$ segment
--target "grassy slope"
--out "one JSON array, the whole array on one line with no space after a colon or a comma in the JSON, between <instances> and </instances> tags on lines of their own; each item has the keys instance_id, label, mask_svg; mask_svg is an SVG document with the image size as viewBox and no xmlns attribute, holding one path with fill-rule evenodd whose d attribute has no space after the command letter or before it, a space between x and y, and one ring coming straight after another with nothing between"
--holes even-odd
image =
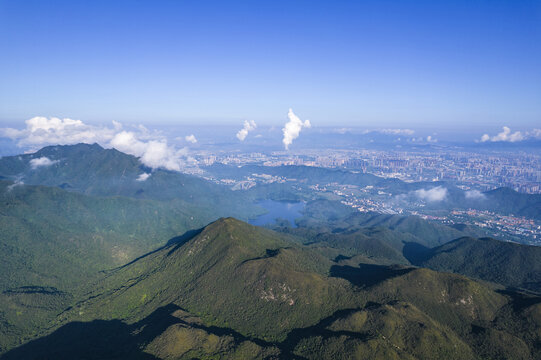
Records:
<instances>
[{"instance_id":1,"label":"grassy slope","mask_svg":"<svg viewBox=\"0 0 541 360\"><path fill-rule=\"evenodd\" d=\"M440 271L450 271L472 277L494 282L512 287L518 287L541 292L541 247L523 245L486 238L477 239L468 237L464 237L430 250L417 264Z\"/></svg>"},{"instance_id":2,"label":"grassy slope","mask_svg":"<svg viewBox=\"0 0 541 360\"><path fill-rule=\"evenodd\" d=\"M136 257L165 244L169 239L190 229L197 228L211 219L199 209L187 205L181 201L161 202L150 200L138 200L120 197L106 198L91 197L75 193L70 193L58 188L35 186L19 186L9 189L9 182L0 181L0 226L1 265L4 275L0 279L0 289L25 285L53 286L63 288L73 287L74 283L85 279L85 275L105 269L121 265Z\"/></svg>"},{"instance_id":3,"label":"grassy slope","mask_svg":"<svg viewBox=\"0 0 541 360\"><path fill-rule=\"evenodd\" d=\"M170 358L211 357L236 357L248 348L270 357L278 351L286 358L338 358L342 356L361 358L433 359L446 358L453 354L461 358L478 358L491 352L500 354L513 353L529 358L539 354L535 344L539 336L524 318L524 311L536 312L535 303L515 310L513 297L497 293L483 285L458 275L437 273L432 270L362 264L357 267L338 264L326 260L310 249L296 244L285 236L228 218L220 220L208 226L199 234L185 242L171 245L109 273L97 283L90 285L86 299L62 314L55 326L65 325L48 336L55 337L76 320L91 325L98 320L112 325L121 318L131 330L129 338L148 355ZM160 323L175 313L175 318L143 341L136 330L151 319ZM14 351L12 355L38 344L38 340ZM160 309L168 309L163 316L155 318ZM489 349L484 344L490 340Z\"/></svg>"}]
</instances>

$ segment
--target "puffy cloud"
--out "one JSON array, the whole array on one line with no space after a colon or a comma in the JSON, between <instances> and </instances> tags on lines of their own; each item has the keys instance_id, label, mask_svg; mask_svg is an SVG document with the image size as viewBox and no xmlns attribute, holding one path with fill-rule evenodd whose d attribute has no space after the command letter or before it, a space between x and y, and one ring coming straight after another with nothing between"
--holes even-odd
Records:
<instances>
[{"instance_id":1,"label":"puffy cloud","mask_svg":"<svg viewBox=\"0 0 541 360\"><path fill-rule=\"evenodd\" d=\"M39 117L35 117L25 121L26 127L21 130L10 128L0 129L0 136L16 140L19 146L34 149L49 145L64 145L80 143L98 143L104 147L113 147L120 151L139 157L143 164L152 168L163 168L178 171L189 161L193 164L193 159L188 157L186 148L178 150L168 144L166 139L159 133L150 131L142 125L135 126L133 131L123 130L123 125L113 120L113 127L87 125L80 120ZM191 134L186 140L190 139L197 140ZM45 162L41 166L46 166Z\"/></svg>"},{"instance_id":2,"label":"puffy cloud","mask_svg":"<svg viewBox=\"0 0 541 360\"><path fill-rule=\"evenodd\" d=\"M524 140L527 137L519 131L512 133L510 128L506 126L504 126L502 132L501 132L496 135L492 137L491 138L488 134L484 134L481 138L481 142L485 142L489 141L494 142L516 142Z\"/></svg>"},{"instance_id":3,"label":"puffy cloud","mask_svg":"<svg viewBox=\"0 0 541 360\"><path fill-rule=\"evenodd\" d=\"M80 120L75 120L67 118L61 119L54 117L50 118L38 116L25 121L26 128L22 130L8 128L0 129L0 135L13 139L18 141L18 146L40 146L62 144L89 143L102 142L106 141L114 136L116 128L111 129L106 127L97 127L85 124Z\"/></svg>"},{"instance_id":4,"label":"puffy cloud","mask_svg":"<svg viewBox=\"0 0 541 360\"><path fill-rule=\"evenodd\" d=\"M136 180L137 181L142 182L147 180L151 175L150 173L144 173L140 174Z\"/></svg>"},{"instance_id":5,"label":"puffy cloud","mask_svg":"<svg viewBox=\"0 0 541 360\"><path fill-rule=\"evenodd\" d=\"M257 128L257 127L256 123L252 120L248 121L246 120L245 119L243 128L237 132L236 136L240 141L244 141L250 131L252 131Z\"/></svg>"},{"instance_id":6,"label":"puffy cloud","mask_svg":"<svg viewBox=\"0 0 541 360\"><path fill-rule=\"evenodd\" d=\"M472 200L485 199L486 197L486 195L480 191L478 190L468 190L470 191L466 191L465 194L466 199L474 199Z\"/></svg>"},{"instance_id":7,"label":"puffy cloud","mask_svg":"<svg viewBox=\"0 0 541 360\"><path fill-rule=\"evenodd\" d=\"M32 169L35 169L39 167L44 167L52 165L58 162L58 160L54 160L54 161L46 157L41 157L39 158L31 159L30 162L29 162Z\"/></svg>"},{"instance_id":8,"label":"puffy cloud","mask_svg":"<svg viewBox=\"0 0 541 360\"><path fill-rule=\"evenodd\" d=\"M294 114L292 109L289 109L288 116L290 122L287 122L282 130L283 134L283 141L286 151L293 141L295 139L300 135L302 128L310 128L311 124L309 120L306 120L303 122Z\"/></svg>"},{"instance_id":9,"label":"puffy cloud","mask_svg":"<svg viewBox=\"0 0 541 360\"><path fill-rule=\"evenodd\" d=\"M414 195L418 198L425 201L432 202L436 202L444 200L446 198L448 190L442 186L438 186L433 188L426 190L428 189L421 189L414 191Z\"/></svg>"},{"instance_id":10,"label":"puffy cloud","mask_svg":"<svg viewBox=\"0 0 541 360\"><path fill-rule=\"evenodd\" d=\"M185 138L186 141L189 142L193 144L197 143L197 141L196 137L192 134L191 135L187 135Z\"/></svg>"},{"instance_id":11,"label":"puffy cloud","mask_svg":"<svg viewBox=\"0 0 541 360\"><path fill-rule=\"evenodd\" d=\"M170 170L180 171L183 162L182 157L186 155L187 149L176 150L172 147L168 145L166 140L160 140L140 141L135 132L121 131L110 141L110 145L120 151L140 157L141 162L146 165L153 168L164 168Z\"/></svg>"},{"instance_id":12,"label":"puffy cloud","mask_svg":"<svg viewBox=\"0 0 541 360\"><path fill-rule=\"evenodd\" d=\"M428 137L427 135L426 141L430 143L436 143L438 140L429 135Z\"/></svg>"}]
</instances>

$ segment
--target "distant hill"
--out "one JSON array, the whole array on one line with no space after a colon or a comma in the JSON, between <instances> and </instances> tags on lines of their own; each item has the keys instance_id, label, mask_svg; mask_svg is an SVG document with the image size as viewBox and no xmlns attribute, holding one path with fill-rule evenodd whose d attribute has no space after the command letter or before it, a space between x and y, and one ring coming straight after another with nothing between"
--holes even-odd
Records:
<instances>
[{"instance_id":1,"label":"distant hill","mask_svg":"<svg viewBox=\"0 0 541 360\"><path fill-rule=\"evenodd\" d=\"M214 220L206 211L178 200L168 202L120 197L95 197L67 191L54 187L20 185L16 186L7 181L0 181L0 250L0 270L4 275L0 277L0 290L12 287L32 285L49 286L64 288L72 286L88 276L101 270L122 265L145 253L163 245L170 239L189 230L203 226L206 222Z\"/></svg>"},{"instance_id":2,"label":"distant hill","mask_svg":"<svg viewBox=\"0 0 541 360\"><path fill-rule=\"evenodd\" d=\"M34 355L78 358L83 353L89 358L129 357L143 359L166 358L274 358L323 359L348 358L359 354L372 359L449 359L509 358L532 359L541 355L537 344L540 335L528 326L541 326L541 317L527 315L540 312L541 297L517 302L516 297L496 292L486 286L459 275L440 273L425 269L370 264L344 265L324 259L312 249L299 245L286 235L255 227L231 218L225 218L210 224L193 237L184 238L122 267L104 274L102 279L85 286L88 292L58 316L49 329L43 329L39 338L7 352L4 359L31 359Z\"/></svg>"},{"instance_id":3,"label":"distant hill","mask_svg":"<svg viewBox=\"0 0 541 360\"><path fill-rule=\"evenodd\" d=\"M244 193L232 191L228 188L192 175L159 169L153 171L142 164L136 157L111 149L105 149L97 144L62 145L48 146L34 153L0 158L0 175L8 180L19 181L29 185L43 185L63 188L64 190L98 196L119 196L166 201L177 199L196 205L201 208L207 208L209 212L221 216L233 215L245 219L262 211L248 201ZM45 157L53 162L46 166L33 167L31 161ZM142 182L139 177L143 174L152 174Z\"/></svg>"},{"instance_id":4,"label":"distant hill","mask_svg":"<svg viewBox=\"0 0 541 360\"><path fill-rule=\"evenodd\" d=\"M541 247L524 245L496 240L489 238L479 238L463 237L428 251L415 261L416 265L423 266L440 271L449 271L480 279L502 284L506 286L527 289L541 293Z\"/></svg>"},{"instance_id":5,"label":"distant hill","mask_svg":"<svg viewBox=\"0 0 541 360\"><path fill-rule=\"evenodd\" d=\"M297 221L298 228L284 227L277 230L297 236L302 243L319 248L331 248L337 251L327 251L328 254L338 254L346 256L364 255L384 263L396 263L409 264L408 258L404 256L405 244L417 244L422 247L427 248L435 247L460 237L469 236L484 236L483 232L475 228L464 225L453 227L439 224L425 220L417 216L408 216L373 213L360 213L349 207L334 201L322 200L316 200L307 203L305 207L303 217Z\"/></svg>"},{"instance_id":6,"label":"distant hill","mask_svg":"<svg viewBox=\"0 0 541 360\"><path fill-rule=\"evenodd\" d=\"M522 216L534 219L541 219L541 194L529 194L519 193L509 188L498 188L484 193L488 199L488 202L480 206L488 211L499 212L506 214L513 214L517 216Z\"/></svg>"}]
</instances>

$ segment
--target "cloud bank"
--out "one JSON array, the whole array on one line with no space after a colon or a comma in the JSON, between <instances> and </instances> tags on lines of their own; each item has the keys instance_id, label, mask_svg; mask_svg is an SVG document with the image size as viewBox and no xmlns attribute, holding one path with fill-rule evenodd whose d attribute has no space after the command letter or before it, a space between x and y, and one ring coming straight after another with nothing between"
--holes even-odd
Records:
<instances>
[{"instance_id":1,"label":"cloud bank","mask_svg":"<svg viewBox=\"0 0 541 360\"><path fill-rule=\"evenodd\" d=\"M109 148L113 147L120 151L139 157L143 164L152 168L163 168L169 170L180 171L187 161L194 161L187 156L188 152L187 148L178 150L173 146L169 145L164 137L157 132L152 132L141 125L134 127L133 131L123 130L123 126L117 122L113 122L113 127L87 125L80 120L75 120L67 118L61 119L54 117L49 118L38 116L25 121L26 127L22 130L10 128L0 128L0 136L10 138L17 141L18 146L25 147L35 150L48 145L66 145L80 143L98 143L104 147ZM43 163L36 163L36 166L43 166L47 165L45 160L39 160Z\"/></svg>"},{"instance_id":2,"label":"cloud bank","mask_svg":"<svg viewBox=\"0 0 541 360\"><path fill-rule=\"evenodd\" d=\"M302 129L305 128L310 128L311 124L309 120L306 120L303 122L294 114L292 109L289 109L288 116L290 122L287 122L282 130L283 134L283 138L282 142L284 144L286 151L292 143L294 139L298 138Z\"/></svg>"},{"instance_id":3,"label":"cloud bank","mask_svg":"<svg viewBox=\"0 0 541 360\"><path fill-rule=\"evenodd\" d=\"M492 142L516 142L521 141L525 139L525 135L523 134L519 131L512 133L510 128L504 125L503 130L503 131L494 136L489 136L491 135L485 134L482 136L480 141L483 142L491 141Z\"/></svg>"},{"instance_id":4,"label":"cloud bank","mask_svg":"<svg viewBox=\"0 0 541 360\"><path fill-rule=\"evenodd\" d=\"M438 202L444 200L447 196L447 192L448 192L447 188L445 188L441 186L438 186L433 188L426 190L428 189L421 189L414 191L414 194L418 199L423 200L429 202Z\"/></svg>"},{"instance_id":5,"label":"cloud bank","mask_svg":"<svg viewBox=\"0 0 541 360\"><path fill-rule=\"evenodd\" d=\"M248 121L246 120L245 119L243 128L237 132L236 136L240 141L244 141L247 136L249 132L255 130L257 127L256 123L252 120Z\"/></svg>"},{"instance_id":6,"label":"cloud bank","mask_svg":"<svg viewBox=\"0 0 541 360\"><path fill-rule=\"evenodd\" d=\"M362 134L377 133L379 133L387 135L406 135L410 136L414 134L415 132L414 130L410 129L391 128L388 128L384 129L368 129L363 131Z\"/></svg>"},{"instance_id":7,"label":"cloud bank","mask_svg":"<svg viewBox=\"0 0 541 360\"><path fill-rule=\"evenodd\" d=\"M46 167L54 164L58 162L58 160L56 160L54 161L46 157L41 157L39 158L31 159L29 163L32 169L35 169L39 167Z\"/></svg>"}]
</instances>

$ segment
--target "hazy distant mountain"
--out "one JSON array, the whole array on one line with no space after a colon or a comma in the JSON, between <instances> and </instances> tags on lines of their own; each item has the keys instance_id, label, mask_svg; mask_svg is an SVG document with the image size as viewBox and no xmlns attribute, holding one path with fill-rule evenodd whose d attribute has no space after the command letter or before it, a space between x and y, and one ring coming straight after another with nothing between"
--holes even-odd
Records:
<instances>
[{"instance_id":1,"label":"hazy distant mountain","mask_svg":"<svg viewBox=\"0 0 541 360\"><path fill-rule=\"evenodd\" d=\"M532 290L541 293L541 247L524 245L496 240L489 238L478 238L464 237L427 251L423 254L419 254L419 258L415 260L416 265L424 266L439 271L450 271L472 277L490 281L512 287L517 287Z\"/></svg>"},{"instance_id":2,"label":"hazy distant mountain","mask_svg":"<svg viewBox=\"0 0 541 360\"><path fill-rule=\"evenodd\" d=\"M40 185L60 187L68 191L80 192L88 195L107 196L122 196L166 201L176 199L195 204L200 207L207 207L209 212L214 212L222 216L235 212L240 217L244 218L256 212L255 207L251 207L251 202L247 202L242 193L234 192L228 188L192 175L159 169L153 170L146 167L135 157L112 149L105 149L97 144L79 144L62 146L48 146L35 153L0 158L0 176L9 180L19 181L29 185ZM41 164L38 160L44 158L49 159Z\"/></svg>"}]
</instances>

